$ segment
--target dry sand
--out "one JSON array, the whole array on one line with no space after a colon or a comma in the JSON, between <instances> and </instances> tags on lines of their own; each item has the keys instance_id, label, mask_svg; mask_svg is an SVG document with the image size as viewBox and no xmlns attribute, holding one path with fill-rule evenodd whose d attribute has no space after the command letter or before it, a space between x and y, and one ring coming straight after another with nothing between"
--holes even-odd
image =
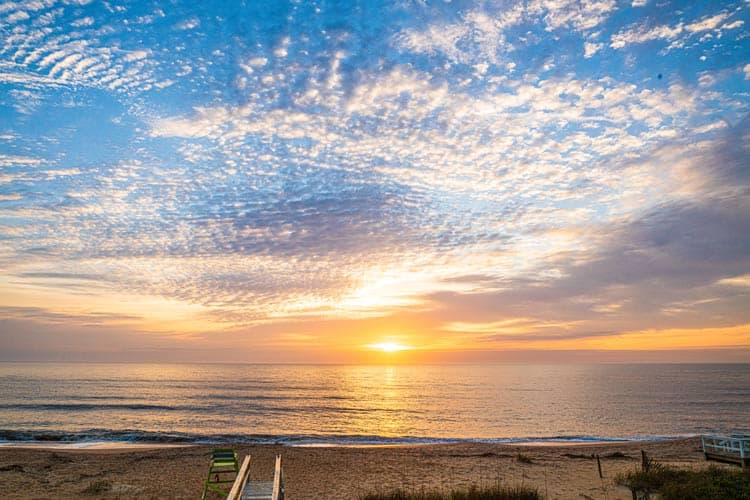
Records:
<instances>
[{"instance_id":1,"label":"dry sand","mask_svg":"<svg viewBox=\"0 0 750 500\"><path fill-rule=\"evenodd\" d=\"M660 442L543 446L494 445L469 443L446 445L372 447L290 447L266 445L258 446L236 445L239 455L252 454L251 479L266 480L272 479L274 455L281 452L283 458L287 500L322 499L356 499L367 492L381 492L400 487L407 489L448 489L473 484L494 484L497 480L507 485L534 485L550 499L632 499L629 490L614 485L613 478L617 473L632 470L640 465L640 450L645 450L650 457L662 463L687 468L701 468L707 466L700 449L700 439L691 438ZM197 499L201 494L212 446L188 446L153 449L52 449L0 447L0 488L3 498L90 498ZM595 454L600 455L604 479L598 477ZM531 459L532 463L518 461L519 453Z\"/></svg>"}]
</instances>

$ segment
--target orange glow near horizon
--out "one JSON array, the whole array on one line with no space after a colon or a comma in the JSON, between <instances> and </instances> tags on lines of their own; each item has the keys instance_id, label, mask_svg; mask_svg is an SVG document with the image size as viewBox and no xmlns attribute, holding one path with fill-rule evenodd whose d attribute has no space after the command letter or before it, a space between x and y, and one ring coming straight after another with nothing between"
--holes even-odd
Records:
<instances>
[{"instance_id":1,"label":"orange glow near horizon","mask_svg":"<svg viewBox=\"0 0 750 500\"><path fill-rule=\"evenodd\" d=\"M543 313L500 316L482 321L459 321L463 314L442 318L439 309L426 304L416 310L385 310L379 315L365 316L355 313L349 318L337 310L331 315L319 310L313 315L266 316L247 320L233 309L217 309L213 304L198 304L146 294L81 291L62 293L47 283L21 286L0 277L0 302L4 304L6 319L19 324L24 321L34 325L34 332L55 332L55 337L45 337L45 346L51 338L60 338L58 349L64 353L78 348L86 359L95 359L104 352L112 352L111 358L140 349L152 349L154 358L164 352L174 353L175 359L195 359L209 351L214 361L299 361L372 364L439 363L459 359L467 362L506 359L514 352L538 353L543 360L545 351L632 353L626 355L638 360L637 351L654 351L714 349L750 353L750 324L744 323L732 326L693 328L634 328L604 335L576 335L577 331L596 331L595 320L586 318L566 321L540 319ZM33 353L42 343L31 334L18 337L16 344ZM102 342L109 335L117 341ZM732 287L741 281L733 278Z\"/></svg>"}]
</instances>

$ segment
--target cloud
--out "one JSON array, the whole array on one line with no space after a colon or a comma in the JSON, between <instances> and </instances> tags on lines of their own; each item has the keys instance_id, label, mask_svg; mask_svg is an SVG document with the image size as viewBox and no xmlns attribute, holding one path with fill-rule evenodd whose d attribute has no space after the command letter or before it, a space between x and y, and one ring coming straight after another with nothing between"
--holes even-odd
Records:
<instances>
[{"instance_id":1,"label":"cloud","mask_svg":"<svg viewBox=\"0 0 750 500\"><path fill-rule=\"evenodd\" d=\"M195 115L189 118L167 118L157 119L154 123L151 129L151 134L155 137L179 137L186 138L211 136L216 137L225 126L229 123L230 113L226 108L221 107L217 108L195 108ZM239 112L244 115L244 110Z\"/></svg>"},{"instance_id":2,"label":"cloud","mask_svg":"<svg viewBox=\"0 0 750 500\"><path fill-rule=\"evenodd\" d=\"M674 26L660 25L649 27L644 24L613 34L609 46L616 49L621 49L633 44L640 44L656 40L666 40L672 42L669 47L677 48L685 45L686 39L696 34L714 30L720 31L719 26L732 15L727 12L721 12L717 14L705 16L699 20L687 24L680 22ZM743 23L732 22L722 25L721 29L727 30L739 28Z\"/></svg>"},{"instance_id":3,"label":"cloud","mask_svg":"<svg viewBox=\"0 0 750 500\"><path fill-rule=\"evenodd\" d=\"M27 278L52 279L79 281L99 281L104 279L101 275L91 274L70 273L52 272L26 272L19 275L20 277Z\"/></svg>"},{"instance_id":4,"label":"cloud","mask_svg":"<svg viewBox=\"0 0 750 500\"><path fill-rule=\"evenodd\" d=\"M474 333L504 332L517 340L548 340L556 336L568 338L589 337L595 327L604 335L653 327L668 328L701 328L719 325L729 327L746 323L750 317L743 304L746 300L743 286L750 263L746 250L750 244L750 223L743 215L750 207L743 190L750 167L746 138L748 127L746 120L724 132L722 138L698 156L685 153L691 168L700 171L704 180L691 197L659 204L630 217L591 228L598 234L586 250L566 252L537 262L558 269L557 277L525 279L510 277L501 281L480 280L481 287L471 294L435 294L428 299L441 304L442 317L453 322L458 318L474 317L477 325L454 323L450 330ZM557 324L549 336L546 326Z\"/></svg>"},{"instance_id":5,"label":"cloud","mask_svg":"<svg viewBox=\"0 0 750 500\"><path fill-rule=\"evenodd\" d=\"M723 30L729 30L736 29L741 27L745 24L743 20L736 20L732 22L722 25L721 28Z\"/></svg>"},{"instance_id":6,"label":"cloud","mask_svg":"<svg viewBox=\"0 0 750 500\"><path fill-rule=\"evenodd\" d=\"M4 306L0 308L0 315L5 319L21 319L32 320L47 323L69 324L72 322L89 324L92 322L108 322L112 320L134 320L138 317L118 314L104 313L92 313L80 316L60 313L47 310L43 308L33 307L10 307Z\"/></svg>"},{"instance_id":7,"label":"cloud","mask_svg":"<svg viewBox=\"0 0 750 500\"><path fill-rule=\"evenodd\" d=\"M159 81L154 77L155 64L147 50L124 50L120 48L119 36L128 31L127 24L104 27L97 26L93 16L76 17L68 24L64 23L62 15L67 10L58 3L37 3L33 18L16 5L8 4L9 14L5 21L32 20L32 24L38 24L45 27L41 29L28 24L18 24L14 30L14 34L6 40L2 49L3 53L13 55L6 58L0 81L25 84L28 91L81 85L124 92L149 89ZM68 26L74 26L77 31L71 33L67 32ZM20 108L24 107L23 98L18 98ZM32 111L34 107L27 107L26 112Z\"/></svg>"},{"instance_id":8,"label":"cloud","mask_svg":"<svg viewBox=\"0 0 750 500\"><path fill-rule=\"evenodd\" d=\"M588 30L596 27L606 20L612 12L616 10L616 0L598 0L581 2L577 0L538 0L529 3L528 11L533 14L545 12L544 18L549 30L571 27L577 30Z\"/></svg>"},{"instance_id":9,"label":"cloud","mask_svg":"<svg viewBox=\"0 0 750 500\"><path fill-rule=\"evenodd\" d=\"M92 26L95 22L93 17L89 16L83 18L77 19L71 23L71 25L77 27Z\"/></svg>"},{"instance_id":10,"label":"cloud","mask_svg":"<svg viewBox=\"0 0 750 500\"><path fill-rule=\"evenodd\" d=\"M731 15L727 12L723 12L712 16L707 16L696 22L685 25L685 30L692 33L706 31L715 29L725 20Z\"/></svg>"},{"instance_id":11,"label":"cloud","mask_svg":"<svg viewBox=\"0 0 750 500\"><path fill-rule=\"evenodd\" d=\"M9 24L13 24L19 21L24 21L30 18L29 14L25 11L21 10L17 10L5 18L5 22Z\"/></svg>"},{"instance_id":12,"label":"cloud","mask_svg":"<svg viewBox=\"0 0 750 500\"><path fill-rule=\"evenodd\" d=\"M396 45L417 53L442 53L455 62L467 62L485 59L496 63L497 57L496 51L504 51L505 39L503 30L520 22L522 11L518 8L491 16L478 10L468 12L460 22L440 25L429 25L426 30L411 29L399 34L394 40ZM460 48L461 44L476 47L474 54Z\"/></svg>"},{"instance_id":13,"label":"cloud","mask_svg":"<svg viewBox=\"0 0 750 500\"><path fill-rule=\"evenodd\" d=\"M44 160L37 158L30 157L26 156L4 154L0 153L0 166L5 167L17 165L26 165L33 166L42 164Z\"/></svg>"},{"instance_id":14,"label":"cloud","mask_svg":"<svg viewBox=\"0 0 750 500\"><path fill-rule=\"evenodd\" d=\"M137 61L145 59L150 55L150 52L145 50L137 50L129 52L125 55L124 60L128 62Z\"/></svg>"},{"instance_id":15,"label":"cloud","mask_svg":"<svg viewBox=\"0 0 750 500\"><path fill-rule=\"evenodd\" d=\"M191 30L196 28L200 26L200 19L197 17L191 17L184 20L175 25L175 29L180 30Z\"/></svg>"},{"instance_id":16,"label":"cloud","mask_svg":"<svg viewBox=\"0 0 750 500\"><path fill-rule=\"evenodd\" d=\"M621 49L631 44L638 44L660 39L672 40L684 32L684 24L679 24L673 27L665 25L658 26L648 29L644 27L640 27L625 31L612 35L610 47L617 49Z\"/></svg>"},{"instance_id":17,"label":"cloud","mask_svg":"<svg viewBox=\"0 0 750 500\"><path fill-rule=\"evenodd\" d=\"M156 362L165 362L165 360L186 361L194 359L197 351L188 339L183 338L178 340L169 335L151 333L145 336L134 334L133 330L121 325L115 326L106 323L111 319L119 321L123 318L101 316L89 318L79 318L65 317L40 309L22 311L4 308L0 313L0 356L5 361L17 361L21 360L36 361L99 361L106 360L114 362L152 360ZM217 353L215 359L227 359Z\"/></svg>"},{"instance_id":18,"label":"cloud","mask_svg":"<svg viewBox=\"0 0 750 500\"><path fill-rule=\"evenodd\" d=\"M584 42L584 57L589 58L593 56L605 46L600 43Z\"/></svg>"},{"instance_id":19,"label":"cloud","mask_svg":"<svg viewBox=\"0 0 750 500\"><path fill-rule=\"evenodd\" d=\"M617 157L626 163L662 142L665 132L683 125L673 117L676 109L687 117L701 108L687 90L678 86L657 92L615 82L580 81L570 77L517 84L504 93L451 93L445 86L412 69L399 67L360 82L343 99L340 84L318 86L318 94L298 107L269 109L260 99L237 106L196 107L191 113L155 119L151 124L151 138L181 140L179 150L190 163L161 171L144 164L124 164L100 170L90 196L75 196L76 203L55 207L55 217L46 224L67 228L69 257L117 260L114 286L222 308L216 319L251 322L287 317L385 314L401 307L423 306L419 295L437 287L451 290L484 287L480 284L435 284L466 266L511 277L537 273L533 266L554 254L590 245L561 231L552 237L553 228L592 224L632 210L619 201L648 198L652 189L669 189L652 177L634 184L632 170L602 170ZM600 212L566 208L559 204L596 203ZM581 128L595 123L603 132L592 136ZM637 122L642 131L636 135L623 131ZM594 108L600 118L586 116ZM166 206L161 200L180 200ZM389 267L399 270L393 279ZM507 148L512 142L524 148Z\"/></svg>"},{"instance_id":20,"label":"cloud","mask_svg":"<svg viewBox=\"0 0 750 500\"><path fill-rule=\"evenodd\" d=\"M534 23L541 19L548 31L567 29L583 32L595 28L605 21L616 9L616 2L612 0L602 0L582 2L575 0L535 0L528 2L518 2L509 7L490 12L483 9L470 10L461 15L461 19L455 22L439 23L431 23L424 27L406 29L394 36L392 42L398 48L415 53L443 55L450 61L457 63L472 64L483 60L497 65L513 50L517 35L509 41L507 31L525 23Z\"/></svg>"}]
</instances>

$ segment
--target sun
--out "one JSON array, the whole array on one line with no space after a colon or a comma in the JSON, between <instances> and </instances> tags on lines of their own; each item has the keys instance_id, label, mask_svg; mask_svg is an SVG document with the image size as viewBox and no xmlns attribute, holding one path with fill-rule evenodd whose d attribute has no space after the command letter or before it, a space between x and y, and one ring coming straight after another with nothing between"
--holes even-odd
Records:
<instances>
[{"instance_id":1,"label":"sun","mask_svg":"<svg viewBox=\"0 0 750 500\"><path fill-rule=\"evenodd\" d=\"M394 342L381 342L367 345L370 349L378 350L389 353L407 350L410 349L408 346Z\"/></svg>"}]
</instances>

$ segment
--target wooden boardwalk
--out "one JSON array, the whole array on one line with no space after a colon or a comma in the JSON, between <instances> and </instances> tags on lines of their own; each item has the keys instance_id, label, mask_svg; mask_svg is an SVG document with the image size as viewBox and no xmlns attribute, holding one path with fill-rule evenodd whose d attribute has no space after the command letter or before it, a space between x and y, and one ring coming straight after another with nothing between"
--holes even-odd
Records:
<instances>
[{"instance_id":1,"label":"wooden boardwalk","mask_svg":"<svg viewBox=\"0 0 750 500\"><path fill-rule=\"evenodd\" d=\"M701 439L704 456L709 460L732 463L736 463L744 467L750 466L750 436L746 435L719 436L713 435L702 435Z\"/></svg>"},{"instance_id":2,"label":"wooden boardwalk","mask_svg":"<svg viewBox=\"0 0 750 500\"><path fill-rule=\"evenodd\" d=\"M227 498L229 500L284 500L283 472L281 460L281 456L277 454L276 458L273 481L251 481L249 477L251 457L248 454L245 458L238 474Z\"/></svg>"}]
</instances>

